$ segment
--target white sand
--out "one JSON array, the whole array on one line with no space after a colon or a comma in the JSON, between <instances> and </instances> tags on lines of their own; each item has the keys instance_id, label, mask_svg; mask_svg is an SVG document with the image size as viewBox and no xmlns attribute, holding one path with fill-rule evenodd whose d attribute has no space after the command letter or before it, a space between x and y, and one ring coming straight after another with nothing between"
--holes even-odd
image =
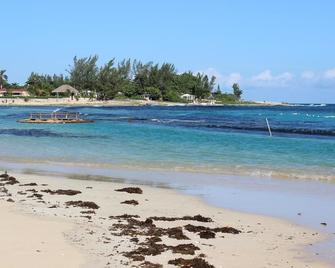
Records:
<instances>
[{"instance_id":1,"label":"white sand","mask_svg":"<svg viewBox=\"0 0 335 268\"><path fill-rule=\"evenodd\" d=\"M31 267L38 268L53 267L57 268L62 267L79 267L85 262L84 255L80 253L78 249L68 243L65 239L63 233L70 231L73 225L65 222L58 222L25 215L20 215L13 211L13 205L9 203L5 203L1 202L0 209L1 220L0 221L0 235L1 239L0 248L0 255L1 262L0 267L13 268Z\"/></svg>"},{"instance_id":2,"label":"white sand","mask_svg":"<svg viewBox=\"0 0 335 268\"><path fill-rule=\"evenodd\" d=\"M65 231L68 242L77 246L82 252L86 252L86 262L85 267L139 267L140 262L133 262L121 254L137 247L136 243L130 242L130 237L124 236L113 236L110 228L118 221L108 219L109 216L114 216L126 213L140 215L142 220L152 216L181 217L187 215L195 215L200 214L213 219L214 223L206 223L190 221L153 221L156 225L163 228L181 226L189 224L213 227L231 226L243 232L239 234L216 233L216 239L201 239L198 234L189 232L184 229L184 234L191 240L178 240L162 236L162 243L169 245L192 243L200 248L194 256L177 254L168 251L156 256L146 256L146 260L168 267L177 267L166 264L169 260L181 257L187 259L193 258L201 254L206 254L205 260L216 267L247 267L251 268L270 267L311 267L316 268L333 266L320 262L311 251L307 253L308 246L326 238L315 231L294 225L288 222L268 217L235 212L219 208L215 208L207 205L197 198L179 194L174 190L141 186L144 194L131 194L114 191L129 185L106 182L77 180L54 177L14 174L21 183L37 182L40 186L28 187L21 187L17 184L12 186L5 186L14 196L16 210L26 214L43 215L49 219L52 217L58 221L46 221L40 217L34 217L22 216L8 212L8 205L0 200L1 212L5 211L6 219L10 222L21 222L21 226L12 225L8 222L6 234L9 238L7 243L0 243L0 252L5 252L6 248L21 247L20 254L27 256L25 260L26 267L42 267L33 265L37 262L61 261L60 254L66 253L67 266L56 265L55 267L77 267L82 259L73 247L64 243L63 233ZM71 200L93 201L100 206L90 222L79 213L85 209L69 207L65 209L64 202ZM75 196L50 195L39 191L43 189L67 189L79 190L83 193ZM46 204L39 203L26 195L16 195L17 191L25 191L33 188L38 190ZM138 206L126 205L119 202L134 199L140 202ZM8 262L20 256L14 250L12 255L6 256ZM75 229L70 228L69 222L76 225ZM56 204L59 208L47 208ZM139 237L140 242L144 241L145 237ZM41 238L34 232L41 232ZM41 249L41 253L37 254L36 249ZM49 184L43 187L39 184ZM21 236L17 230L22 230ZM31 240L35 242L27 244ZM45 240L45 244L40 243Z\"/></svg>"},{"instance_id":3,"label":"white sand","mask_svg":"<svg viewBox=\"0 0 335 268\"><path fill-rule=\"evenodd\" d=\"M90 100L87 98L81 98L77 100L69 98L44 98L39 99L37 98L29 99L26 101L22 98L2 98L0 101L0 106L64 106L138 106L149 105L172 106L199 105L212 106L219 106L223 104L215 104L207 102L199 103L187 103L159 101L143 100L128 99L112 100L104 101ZM237 106L241 105L246 106L253 106L251 105L264 106L285 105L287 104L279 102L259 101L253 101L253 103L243 104L245 103L237 104L226 104L224 105Z\"/></svg>"}]
</instances>

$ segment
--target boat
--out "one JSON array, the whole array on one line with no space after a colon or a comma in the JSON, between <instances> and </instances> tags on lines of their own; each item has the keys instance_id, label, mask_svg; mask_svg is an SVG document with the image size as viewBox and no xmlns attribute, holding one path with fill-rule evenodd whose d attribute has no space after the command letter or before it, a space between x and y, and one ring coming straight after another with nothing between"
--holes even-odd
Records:
<instances>
[{"instance_id":1,"label":"boat","mask_svg":"<svg viewBox=\"0 0 335 268\"><path fill-rule=\"evenodd\" d=\"M65 112L31 112L29 118L28 118L17 120L17 122L22 123L29 123L42 124L40 123L49 124L65 124L72 123L70 124L77 123L91 123L95 121L93 120L92 120L80 118L80 113L78 112L67 112L63 111Z\"/></svg>"}]
</instances>

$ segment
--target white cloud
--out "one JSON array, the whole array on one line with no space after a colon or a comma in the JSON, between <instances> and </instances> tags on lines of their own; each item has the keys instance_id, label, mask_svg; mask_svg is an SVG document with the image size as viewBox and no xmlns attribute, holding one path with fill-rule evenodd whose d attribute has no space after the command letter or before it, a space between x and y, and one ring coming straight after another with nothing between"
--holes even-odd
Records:
<instances>
[{"instance_id":1,"label":"white cloud","mask_svg":"<svg viewBox=\"0 0 335 268\"><path fill-rule=\"evenodd\" d=\"M255 81L272 81L273 79L273 78L272 74L270 70L266 70L257 75L252 77L252 80Z\"/></svg>"},{"instance_id":2,"label":"white cloud","mask_svg":"<svg viewBox=\"0 0 335 268\"><path fill-rule=\"evenodd\" d=\"M273 88L280 87L311 87L318 88L335 87L335 68L327 70L322 71L318 71L307 70L300 73L296 75L290 72L273 73L269 68L255 75L247 77L238 72L233 72L226 74L221 73L213 67L209 67L204 71L198 71L201 73L216 77L216 83L219 84L225 88L230 88L235 83L242 84L243 87L273 87Z\"/></svg>"},{"instance_id":3,"label":"white cloud","mask_svg":"<svg viewBox=\"0 0 335 268\"><path fill-rule=\"evenodd\" d=\"M283 85L292 80L293 80L294 76L292 73L288 72L284 72L277 75L273 75L271 71L272 70L266 70L256 75L251 77L251 81L253 84L260 85L270 85L268 84L275 85Z\"/></svg>"},{"instance_id":4,"label":"white cloud","mask_svg":"<svg viewBox=\"0 0 335 268\"><path fill-rule=\"evenodd\" d=\"M238 83L241 82L243 78L241 74L236 72L235 72L225 75L222 74L214 68L210 67L204 71L199 71L199 73L201 73L205 74L209 76L215 76L216 78L216 83L229 87L231 87L234 83Z\"/></svg>"},{"instance_id":5,"label":"white cloud","mask_svg":"<svg viewBox=\"0 0 335 268\"><path fill-rule=\"evenodd\" d=\"M335 79L335 68L327 70L326 70L324 74L324 78L327 79Z\"/></svg>"},{"instance_id":6,"label":"white cloud","mask_svg":"<svg viewBox=\"0 0 335 268\"><path fill-rule=\"evenodd\" d=\"M311 80L316 78L316 74L312 71L304 71L301 75L301 77L302 79Z\"/></svg>"},{"instance_id":7,"label":"white cloud","mask_svg":"<svg viewBox=\"0 0 335 268\"><path fill-rule=\"evenodd\" d=\"M222 79L222 75L214 68L213 67L209 67L208 69L204 71L200 71L200 73L203 73L209 76L215 76L217 81Z\"/></svg>"},{"instance_id":8,"label":"white cloud","mask_svg":"<svg viewBox=\"0 0 335 268\"><path fill-rule=\"evenodd\" d=\"M283 82L285 82L293 80L294 76L294 75L288 72L283 72L285 73L280 74L276 76L275 75L275 80Z\"/></svg>"},{"instance_id":9,"label":"white cloud","mask_svg":"<svg viewBox=\"0 0 335 268\"><path fill-rule=\"evenodd\" d=\"M225 85L227 86L231 86L235 83L239 83L241 82L243 78L241 74L239 73L231 73L229 74L225 76L224 75L221 82Z\"/></svg>"}]
</instances>

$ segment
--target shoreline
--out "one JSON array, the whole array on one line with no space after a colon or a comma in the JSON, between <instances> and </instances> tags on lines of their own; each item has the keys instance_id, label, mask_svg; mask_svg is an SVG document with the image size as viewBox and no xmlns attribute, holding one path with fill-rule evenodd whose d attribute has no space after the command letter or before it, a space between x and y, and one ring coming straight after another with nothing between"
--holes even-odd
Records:
<instances>
[{"instance_id":1,"label":"shoreline","mask_svg":"<svg viewBox=\"0 0 335 268\"><path fill-rule=\"evenodd\" d=\"M66 169L73 170L88 169L90 173L92 171L102 172L102 176L111 171L121 171L138 172L145 171L159 173L169 172L170 171L182 173L216 175L240 177L266 178L270 178L282 180L307 180L318 181L328 183L335 183L335 177L331 171L332 170L319 170L313 174L310 170L307 174L306 169L302 170L292 169L269 169L268 167L264 168L250 169L242 167L221 166L220 169L210 166L203 166L185 165L176 167L177 163L170 164L170 166L160 164L155 166L154 164L140 163L136 162L123 164L123 163L116 164L92 162L88 162L81 161L75 162L39 159L29 159L10 157L7 156L6 159L0 157L0 167L13 167L14 169L23 169L26 167L35 167L39 170L44 170L44 167L49 167L53 170L56 166L60 169Z\"/></svg>"},{"instance_id":2,"label":"shoreline","mask_svg":"<svg viewBox=\"0 0 335 268\"><path fill-rule=\"evenodd\" d=\"M217 107L224 106L288 106L289 104L283 102L259 101L253 101L245 103L220 104L206 103L208 102L200 103L185 103L173 102L159 101L137 100L126 99L124 100L117 100L99 101L95 100L91 101L87 99L82 98L78 100L72 100L69 98L63 98L59 99L53 98L37 99L30 99L26 101L22 98L0 98L0 107L17 106L75 106L85 106L90 107L99 106L103 107L104 106L108 107L119 106L186 106L219 106Z\"/></svg>"},{"instance_id":3,"label":"shoreline","mask_svg":"<svg viewBox=\"0 0 335 268\"><path fill-rule=\"evenodd\" d=\"M59 220L71 221L79 228L66 234L68 240L74 242L79 249L89 252L89 256L93 257L90 264L97 263L103 264L109 263L110 267L122 267L125 263L138 265L141 263L132 261L119 254L129 248L134 249L140 242L144 243L142 235L135 235L141 241L133 243L129 238L111 235L108 230L117 223L108 219L110 217L124 214L139 215L141 220L154 216L181 217L188 215L201 215L213 219L214 223L207 223L177 220L172 222L154 220L154 224L160 228L170 228L182 226L188 224L206 226L210 228L228 226L243 231L238 234L226 234L216 233L216 237L212 239L199 239L199 234L189 232L182 228L184 234L191 240L177 240L165 236L159 237L163 243L171 247L183 242L191 243L200 248L195 255L181 254L174 254L167 250L155 256L145 256L145 260L154 263L162 262L164 268L168 261L176 257L188 259L203 254L207 257L200 257L216 267L262 267L271 264L281 267L319 267L333 267L315 259L315 257L305 251L309 244L323 241L327 237L309 229L298 226L287 221L258 215L236 212L207 205L199 198L178 193L175 190L140 186L143 191L141 195L114 192L117 188L129 186L134 188L134 185L121 183L81 180L75 180L59 177L54 177L13 173L21 183L5 187L13 192L13 199L17 198L20 208L26 213L55 217ZM81 214L78 208L65 208L63 203L69 200L79 200L93 201L101 207L92 214ZM78 190L83 193L72 197L48 194L40 191L50 189L69 189ZM41 199L35 200L31 199L20 202L25 195L14 194L25 190L35 188ZM124 200L133 198L140 202L138 206L119 204ZM17 186L27 183L38 183L38 186ZM107 251L113 255L106 258ZM56 204L58 208L47 208ZM79 216L92 216L90 219ZM117 247L112 251L111 246ZM85 267L91 267L88 263ZM121 224L125 224L124 219ZM103 254L102 258L99 254Z\"/></svg>"}]
</instances>

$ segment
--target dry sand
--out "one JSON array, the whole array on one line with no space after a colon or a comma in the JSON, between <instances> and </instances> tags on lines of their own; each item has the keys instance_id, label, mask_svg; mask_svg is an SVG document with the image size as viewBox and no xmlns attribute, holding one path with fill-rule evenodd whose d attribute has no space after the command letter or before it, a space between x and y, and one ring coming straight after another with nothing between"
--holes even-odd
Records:
<instances>
[{"instance_id":1,"label":"dry sand","mask_svg":"<svg viewBox=\"0 0 335 268\"><path fill-rule=\"evenodd\" d=\"M0 267L13 268L30 267L39 268L52 267L56 268L63 267L81 267L85 262L84 255L80 253L79 249L72 246L65 240L64 233L71 231L73 225L69 223L50 220L25 215L21 215L13 211L13 204L2 202L0 206L0 213L1 217L0 224L0 238L1 236L0 250L1 262Z\"/></svg>"},{"instance_id":2,"label":"dry sand","mask_svg":"<svg viewBox=\"0 0 335 268\"><path fill-rule=\"evenodd\" d=\"M186 105L182 103L177 103L157 101L137 100L128 99L120 100L113 100L103 101L91 100L87 98L81 98L77 100L69 98L44 98L39 99L37 98L29 99L26 101L22 98L7 98L9 99L2 98L0 101L0 106L60 106L132 106L155 105L161 105L165 106L174 105Z\"/></svg>"},{"instance_id":3,"label":"dry sand","mask_svg":"<svg viewBox=\"0 0 335 268\"><path fill-rule=\"evenodd\" d=\"M87 98L81 98L77 100L69 98L45 98L41 99L35 98L29 99L26 101L22 98L2 98L0 101L0 106L141 106L148 105L171 106L199 105L212 106L223 105L221 104L215 104L207 102L199 103L187 103L159 101L146 100L124 99L116 100L118 99L113 100L103 101L91 100ZM252 106L254 105L259 106L265 106L284 105L288 105L280 102L260 101L251 101L254 103L228 104L224 104L226 105L239 106L237 105Z\"/></svg>"},{"instance_id":4,"label":"dry sand","mask_svg":"<svg viewBox=\"0 0 335 268\"><path fill-rule=\"evenodd\" d=\"M197 257L216 267L247 267L251 268L272 267L315 267L334 267L321 262L315 258L315 252L307 252L306 248L313 244L326 238L315 231L297 226L288 222L268 217L235 212L209 206L197 198L180 194L174 190L144 186L139 186L143 191L142 195L115 191L123 187L134 186L109 182L67 179L61 177L20 174L11 174L21 182L13 185L4 185L8 192L0 191L0 209L6 220L0 223L1 237L5 236L7 242L0 243L1 259L14 264L3 267L52 267L50 263L57 264L53 267L76 267L85 260L83 267L178 267L167 263L177 258L192 259ZM152 221L146 219L153 216L177 217L200 215L211 218L214 222L205 222L194 220ZM211 239L200 238L199 232L195 233L186 230L185 225L208 227L213 229L207 233L216 237ZM66 201L90 201L98 205L99 209L87 209L65 205ZM41 190L50 190L65 189L78 190L82 192L73 196L53 194ZM241 230L238 234L219 232L213 228L228 226L236 229L221 229L221 231ZM118 219L114 217L123 214L137 215L141 218ZM126 200L137 200L138 205L120 204ZM37 183L37 186L19 186L26 183ZM66 264L60 264L65 258L60 254L66 254ZM7 199L11 198L16 202L9 205ZM34 265L40 263L49 263L44 266ZM146 261L157 265L142 264ZM179 229L167 229L173 227L183 227ZM86 253L84 258L78 251ZM25 266L18 266L20 262L24 262ZM90 214L83 214L84 211L90 211ZM151 237L151 242L146 241Z\"/></svg>"}]
</instances>

